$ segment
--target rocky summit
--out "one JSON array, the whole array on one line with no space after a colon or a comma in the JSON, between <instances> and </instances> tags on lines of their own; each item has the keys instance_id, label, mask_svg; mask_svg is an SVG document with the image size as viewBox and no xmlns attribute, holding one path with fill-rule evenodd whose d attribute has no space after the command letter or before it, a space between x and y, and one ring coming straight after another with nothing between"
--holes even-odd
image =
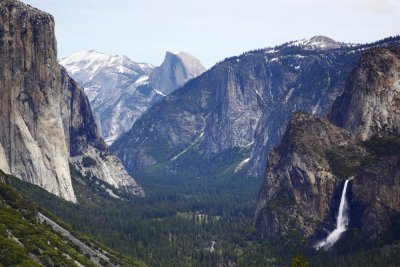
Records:
<instances>
[{"instance_id":1,"label":"rocky summit","mask_svg":"<svg viewBox=\"0 0 400 267\"><path fill-rule=\"evenodd\" d=\"M103 155L97 161L97 165L92 167L107 175L97 175L99 180L107 176L108 182L117 187L125 188L136 188L130 191L141 196L143 191L132 178L128 176L118 159L107 152L107 147L100 135L93 118L89 102L83 91L77 84L57 62L56 42L54 34L54 20L52 16L17 1L6 0L0 2L0 53L1 57L0 72L0 111L1 115L0 124L0 168L4 171L43 188L67 200L75 202L76 198L72 186L69 165L69 158L75 163L77 157L94 153ZM123 181L119 182L121 174L125 175ZM116 169L120 171L110 171Z\"/></svg>"},{"instance_id":2,"label":"rocky summit","mask_svg":"<svg viewBox=\"0 0 400 267\"><path fill-rule=\"evenodd\" d=\"M200 62L192 56L186 53L179 53L175 54L167 52L164 61L159 68L147 63L137 63L125 56L113 56L91 50L79 52L61 60L60 64L64 66L70 75L83 87L85 92L89 99L95 119L105 141L110 145L124 133L128 131L137 119L153 105L163 99L167 94L171 93L190 79L195 77L205 71L204 67Z\"/></svg>"},{"instance_id":3,"label":"rocky summit","mask_svg":"<svg viewBox=\"0 0 400 267\"><path fill-rule=\"evenodd\" d=\"M150 75L149 79L149 83L156 89L165 95L170 94L178 88L184 85L187 81L196 77L203 73L206 69L197 58L187 53L183 52L171 53L173 52L167 52L163 62L160 66L155 68L153 72Z\"/></svg>"},{"instance_id":4,"label":"rocky summit","mask_svg":"<svg viewBox=\"0 0 400 267\"><path fill-rule=\"evenodd\" d=\"M398 87L400 70L398 66L400 51L397 47L371 49L364 53L358 65L352 72L348 79L345 91L335 102L330 116L339 127L326 119L319 118L307 113L295 113L287 127L284 137L280 146L270 152L268 172L260 192L254 223L261 238L287 237L295 232L304 238L314 240L326 236L326 232L333 230L338 210L342 185L347 178L350 182L348 228L359 229L362 235L369 238L378 238L385 234L390 236L391 227L395 224L400 212L400 202L398 197L400 190L400 139L397 123L399 108L395 101L399 95Z\"/></svg>"}]
</instances>

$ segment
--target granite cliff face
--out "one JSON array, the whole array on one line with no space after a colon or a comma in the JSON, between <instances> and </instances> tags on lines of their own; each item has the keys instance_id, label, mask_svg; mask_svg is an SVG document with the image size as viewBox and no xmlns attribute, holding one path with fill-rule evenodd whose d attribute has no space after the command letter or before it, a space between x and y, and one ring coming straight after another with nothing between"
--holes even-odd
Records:
<instances>
[{"instance_id":1,"label":"granite cliff face","mask_svg":"<svg viewBox=\"0 0 400 267\"><path fill-rule=\"evenodd\" d=\"M393 223L393 217L398 216L400 209L400 201L399 197L400 191L400 108L400 49L396 47L370 49L362 57L358 66L352 73L348 81L346 89L342 96L336 100L331 113L331 121L351 132L369 148L374 160L370 163L361 168L353 183L353 199L354 213L360 214L361 218L354 218L356 224L365 235L375 237L384 232Z\"/></svg>"},{"instance_id":2,"label":"granite cliff face","mask_svg":"<svg viewBox=\"0 0 400 267\"><path fill-rule=\"evenodd\" d=\"M187 81L196 77L203 73L206 69L205 68L198 59L191 55L183 52L175 53L167 52L165 56L164 60L161 66L155 68L153 72L150 74L149 81L150 85L154 88L166 95L170 94L178 88L185 84Z\"/></svg>"},{"instance_id":3,"label":"granite cliff face","mask_svg":"<svg viewBox=\"0 0 400 267\"><path fill-rule=\"evenodd\" d=\"M396 219L400 213L400 202L399 198L400 190L400 154L398 151L395 153L381 156L374 162L362 168L352 184L352 192L351 221L350 219L351 226L356 227L361 229L361 233L372 238L377 238L388 230L389 227L397 224Z\"/></svg>"},{"instance_id":4,"label":"granite cliff face","mask_svg":"<svg viewBox=\"0 0 400 267\"><path fill-rule=\"evenodd\" d=\"M197 59L184 53L175 54L167 53L164 61L160 67L155 67L151 64L134 62L125 56L111 56L91 50L77 53L61 60L60 64L64 66L71 76L80 83L89 99L97 123L107 144L111 144L123 134L129 130L137 119L153 105L163 99L167 93L168 94L176 89L190 79L195 77L204 71L205 69Z\"/></svg>"},{"instance_id":5,"label":"granite cliff face","mask_svg":"<svg viewBox=\"0 0 400 267\"><path fill-rule=\"evenodd\" d=\"M5 0L0 3L0 53L1 57L0 72L0 97L1 101L0 110L1 115L0 124L0 168L4 171L41 187L67 200L75 202L76 198L72 187L69 166L69 156L74 157L84 154L89 148L107 154L105 158L109 157L106 146L98 131L92 115L89 103L82 89L69 77L64 68L60 67L57 62L56 42L54 34L54 20L52 16L17 1ZM105 159L103 168L108 168L117 163L109 163ZM138 187L132 178L131 184ZM109 179L118 179L118 175Z\"/></svg>"},{"instance_id":6,"label":"granite cliff face","mask_svg":"<svg viewBox=\"0 0 400 267\"><path fill-rule=\"evenodd\" d=\"M150 166L158 165L168 171L183 172L186 164L179 161L202 162L227 154L226 165L220 169L237 169L230 166L235 164L250 175L261 176L265 173L268 150L280 142L291 114L297 110L302 110L318 115L327 115L333 102L344 90L347 77L356 65L363 50L372 47L399 43L399 38L391 38L373 44L356 46L347 46L319 36L314 38L285 44L277 47L253 51L224 60L199 77L195 78L154 106L136 122L132 129L118 140L111 148L120 158L129 171L144 171ZM215 174L205 174L210 177ZM181 166L179 171L176 166Z\"/></svg>"},{"instance_id":7,"label":"granite cliff face","mask_svg":"<svg viewBox=\"0 0 400 267\"><path fill-rule=\"evenodd\" d=\"M125 56L111 56L91 50L77 53L60 61L60 64L64 66L68 72L84 89L85 93L88 97L98 126L107 144L110 144L122 134L130 129L136 119L154 103L162 99L163 96L147 86L148 76L154 68L152 65L148 64L135 63Z\"/></svg>"},{"instance_id":8,"label":"granite cliff face","mask_svg":"<svg viewBox=\"0 0 400 267\"><path fill-rule=\"evenodd\" d=\"M255 216L255 225L261 237L266 238L288 235L293 231L297 231L306 238L310 238L339 205L338 200L334 197L335 193L340 192L340 186L345 179L349 178L334 168L338 167L332 163L339 156L350 156L356 159L369 155L366 149L359 145L355 137L343 129L333 125L328 120L317 117L307 113L296 112L288 125L280 146L272 150L269 155L269 163L267 176L261 189ZM353 160L345 163L354 168L359 167L360 162Z\"/></svg>"},{"instance_id":9,"label":"granite cliff face","mask_svg":"<svg viewBox=\"0 0 400 267\"><path fill-rule=\"evenodd\" d=\"M394 48L388 49L380 48L370 50L363 56L359 64L358 68L354 70L347 83L347 88L342 96L336 100L332 110L331 119L335 124L352 132L361 140L366 140L378 133L388 135L400 135L400 53L398 48Z\"/></svg>"},{"instance_id":10,"label":"granite cliff face","mask_svg":"<svg viewBox=\"0 0 400 267\"><path fill-rule=\"evenodd\" d=\"M348 196L350 200L350 228L358 228L365 237L377 238L395 224L400 211L400 161L400 137L397 124L399 108L395 103L398 96L399 70L398 63L400 52L399 48L377 48L365 52L358 65L349 77L345 91L335 102L330 115L335 123L346 128L340 128L327 120L304 113L296 113L288 126L280 146L270 153L268 172L260 193L254 221L259 234L263 238L281 237L296 232L307 239L313 239L326 235L326 231L333 230L339 203L339 197L344 179L351 179Z\"/></svg>"}]
</instances>

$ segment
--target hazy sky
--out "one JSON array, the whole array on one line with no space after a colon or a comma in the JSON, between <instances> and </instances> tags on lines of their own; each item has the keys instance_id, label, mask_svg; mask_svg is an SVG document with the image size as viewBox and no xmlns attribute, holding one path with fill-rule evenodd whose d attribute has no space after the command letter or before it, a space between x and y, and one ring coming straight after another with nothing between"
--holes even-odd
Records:
<instances>
[{"instance_id":1,"label":"hazy sky","mask_svg":"<svg viewBox=\"0 0 400 267\"><path fill-rule=\"evenodd\" d=\"M208 67L223 59L249 50L271 46L316 35L325 35L338 41L363 43L373 41L391 35L400 34L400 0L394 0L67 0L22 0L22 1L52 14L55 18L59 57L64 57L81 50L93 49L103 53L126 55L137 62L148 62L157 65L161 63L166 51L184 51L193 54Z\"/></svg>"}]
</instances>

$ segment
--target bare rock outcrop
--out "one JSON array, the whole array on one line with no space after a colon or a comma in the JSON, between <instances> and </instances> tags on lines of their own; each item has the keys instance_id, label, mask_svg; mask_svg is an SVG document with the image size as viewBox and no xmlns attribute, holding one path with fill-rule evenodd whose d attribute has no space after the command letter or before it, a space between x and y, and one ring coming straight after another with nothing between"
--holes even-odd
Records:
<instances>
[{"instance_id":1,"label":"bare rock outcrop","mask_svg":"<svg viewBox=\"0 0 400 267\"><path fill-rule=\"evenodd\" d=\"M372 49L365 53L356 69L352 72L343 95L336 100L332 110L331 119L335 124L348 130L355 134L357 138L364 141L368 139L377 133L385 135L400 135L400 49L394 47L390 48L382 48Z\"/></svg>"},{"instance_id":2,"label":"bare rock outcrop","mask_svg":"<svg viewBox=\"0 0 400 267\"><path fill-rule=\"evenodd\" d=\"M200 61L193 56L187 53L181 52L175 53L167 52L165 56L164 60L161 66L155 68L149 77L149 82L151 86L166 95L171 93L178 88L186 83L187 81L196 77L203 73L206 69L201 63Z\"/></svg>"}]
</instances>

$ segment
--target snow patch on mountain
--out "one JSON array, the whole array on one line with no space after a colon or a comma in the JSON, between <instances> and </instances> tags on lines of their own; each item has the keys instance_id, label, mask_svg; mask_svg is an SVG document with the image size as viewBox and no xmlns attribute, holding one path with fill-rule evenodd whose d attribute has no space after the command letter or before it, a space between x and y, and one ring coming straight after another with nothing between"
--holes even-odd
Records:
<instances>
[{"instance_id":1,"label":"snow patch on mountain","mask_svg":"<svg viewBox=\"0 0 400 267\"><path fill-rule=\"evenodd\" d=\"M165 59L161 66L156 68L152 64L144 63L137 63L124 56L113 56L97 52L93 50L89 50L76 53L69 57L60 60L60 63L64 66L71 76L81 84L90 102L97 123L107 144L110 145L124 133L128 131L137 119L155 103L159 101L191 79L202 73L205 69L199 60L188 54L183 52L178 52L175 54L167 52Z\"/></svg>"},{"instance_id":2,"label":"snow patch on mountain","mask_svg":"<svg viewBox=\"0 0 400 267\"><path fill-rule=\"evenodd\" d=\"M71 75L83 85L92 81L95 76L105 69L107 69L116 73L135 75L139 75L142 73L147 73L151 72L154 66L150 64L140 63L136 63L125 56L115 56L109 55L92 50L87 50L76 53L69 57L60 60L60 64L65 67L70 75Z\"/></svg>"},{"instance_id":3,"label":"snow patch on mountain","mask_svg":"<svg viewBox=\"0 0 400 267\"><path fill-rule=\"evenodd\" d=\"M313 36L315 37L303 39L298 41L290 42L288 46L296 46L304 48L306 50L328 50L341 48L344 44L339 43L332 39L328 37L322 36Z\"/></svg>"},{"instance_id":4,"label":"snow patch on mountain","mask_svg":"<svg viewBox=\"0 0 400 267\"><path fill-rule=\"evenodd\" d=\"M234 173L236 173L243 169L248 163L250 160L250 158L247 158L245 159L238 164L235 168Z\"/></svg>"},{"instance_id":5,"label":"snow patch on mountain","mask_svg":"<svg viewBox=\"0 0 400 267\"><path fill-rule=\"evenodd\" d=\"M85 92L88 97L98 125L107 144L112 144L120 135L129 130L137 118L153 104L161 99L160 95L150 90L140 90L139 87L148 85L148 80L150 73L155 69L153 65L146 63L138 63L134 62L125 56L113 56L97 52L93 50L89 50L77 53L60 61L73 78L77 80L85 89Z\"/></svg>"}]
</instances>

